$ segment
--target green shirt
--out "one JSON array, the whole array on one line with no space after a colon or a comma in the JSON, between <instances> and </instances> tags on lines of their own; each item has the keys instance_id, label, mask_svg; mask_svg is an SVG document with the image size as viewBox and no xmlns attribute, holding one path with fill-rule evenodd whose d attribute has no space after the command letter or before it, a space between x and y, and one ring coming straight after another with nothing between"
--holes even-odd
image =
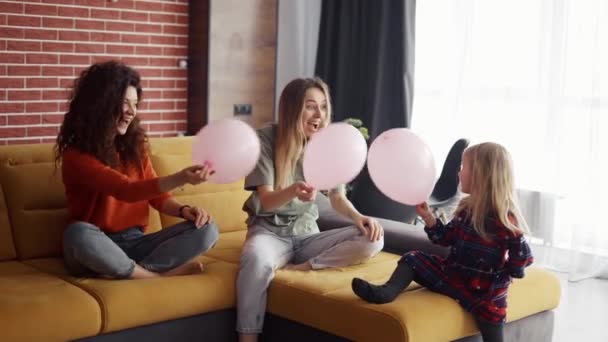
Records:
<instances>
[{"instance_id":1,"label":"green shirt","mask_svg":"<svg viewBox=\"0 0 608 342\"><path fill-rule=\"evenodd\" d=\"M280 236L292 236L309 234L319 232L316 221L318 217L318 209L314 201L303 202L296 198L276 209L271 211L264 211L257 190L257 186L268 185L274 187L275 176L274 159L274 146L276 125L262 128L257 131L260 141L261 152L260 157L254 170L245 178L245 189L253 192L245 203L243 209L249 216L247 222L248 226L261 225ZM299 181L304 181L301 157L296 164L295 172L288 180L287 185Z\"/></svg>"}]
</instances>

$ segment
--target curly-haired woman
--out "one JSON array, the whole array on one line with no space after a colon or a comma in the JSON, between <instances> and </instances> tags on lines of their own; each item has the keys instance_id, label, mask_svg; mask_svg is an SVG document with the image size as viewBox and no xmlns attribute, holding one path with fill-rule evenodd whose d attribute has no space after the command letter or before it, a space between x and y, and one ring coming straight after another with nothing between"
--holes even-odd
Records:
<instances>
[{"instance_id":1,"label":"curly-haired woman","mask_svg":"<svg viewBox=\"0 0 608 342\"><path fill-rule=\"evenodd\" d=\"M64 233L63 240L64 260L69 271L76 276L99 276L113 278L145 278L200 273L203 265L193 259L212 247L218 239L218 230L206 211L200 208L180 204L167 192L185 184L198 184L205 181L214 171L204 165L193 165L169 176L157 177L149 158L147 137L137 118L137 109L142 97L139 73L120 62L110 61L89 66L75 81L68 111L65 115L55 146L56 162L60 163L67 199L70 222ZM149 205L167 215L184 218L183 222L151 234L144 234L148 224Z\"/></svg>"}]
</instances>

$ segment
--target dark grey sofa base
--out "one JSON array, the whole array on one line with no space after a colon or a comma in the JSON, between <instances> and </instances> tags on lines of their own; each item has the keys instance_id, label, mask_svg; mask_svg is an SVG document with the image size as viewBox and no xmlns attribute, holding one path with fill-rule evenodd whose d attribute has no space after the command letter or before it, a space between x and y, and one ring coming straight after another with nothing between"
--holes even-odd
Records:
<instances>
[{"instance_id":1,"label":"dark grey sofa base","mask_svg":"<svg viewBox=\"0 0 608 342\"><path fill-rule=\"evenodd\" d=\"M136 341L157 342L180 341L205 341L212 342L237 341L237 335L235 331L236 313L235 309L222 310L164 322L143 326L77 340L80 342L131 342Z\"/></svg>"},{"instance_id":2,"label":"dark grey sofa base","mask_svg":"<svg viewBox=\"0 0 608 342\"><path fill-rule=\"evenodd\" d=\"M551 342L553 337L554 317L554 311L544 311L516 321L511 322L505 325L504 332L504 341L531 342ZM482 337L478 334L476 335L456 340L455 342L482 342Z\"/></svg>"},{"instance_id":3,"label":"dark grey sofa base","mask_svg":"<svg viewBox=\"0 0 608 342\"><path fill-rule=\"evenodd\" d=\"M158 342L181 341L230 342L237 342L238 336L235 330L236 316L235 308L219 311L148 325L76 340L76 342L130 342L135 341ZM265 318L264 331L259 340L269 342L298 341L333 342L348 341L348 340L308 326L267 313Z\"/></svg>"},{"instance_id":4,"label":"dark grey sofa base","mask_svg":"<svg viewBox=\"0 0 608 342\"><path fill-rule=\"evenodd\" d=\"M262 341L273 342L280 342L284 341L297 342L313 341L318 342L343 342L348 340L316 329L302 324L271 315L267 315L264 330L265 330ZM554 315L553 311L544 311L517 321L510 322L504 326L504 341L530 342L552 342ZM453 342L482 342L481 336L478 334L473 336L456 340ZM377 341L388 342L392 342L383 339L379 334ZM424 341L409 341L412 342L426 342Z\"/></svg>"},{"instance_id":5,"label":"dark grey sofa base","mask_svg":"<svg viewBox=\"0 0 608 342\"><path fill-rule=\"evenodd\" d=\"M140 340L150 342L188 341L223 342L238 341L235 329L236 316L234 308L159 323L77 340L79 342L127 342ZM263 342L305 342L309 341L322 342L344 342L349 340L305 325L270 314L266 314L264 331L259 340ZM552 342L554 316L553 311L545 311L505 325L505 341L532 342ZM477 335L457 340L454 342L481 342L481 336ZM392 342L383 340L380 334L377 341Z\"/></svg>"},{"instance_id":6,"label":"dark grey sofa base","mask_svg":"<svg viewBox=\"0 0 608 342\"><path fill-rule=\"evenodd\" d=\"M293 342L307 342L311 341L318 342L338 342L349 341L349 340L309 326L277 316L270 314L265 315L264 331L259 341L266 342L282 342L286 341ZM377 340L381 341L382 339Z\"/></svg>"}]
</instances>

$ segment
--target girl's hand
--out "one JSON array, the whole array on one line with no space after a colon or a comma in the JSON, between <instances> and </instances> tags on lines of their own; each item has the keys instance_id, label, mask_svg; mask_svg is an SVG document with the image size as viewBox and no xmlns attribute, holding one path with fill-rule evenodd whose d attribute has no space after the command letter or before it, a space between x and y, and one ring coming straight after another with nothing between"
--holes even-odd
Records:
<instances>
[{"instance_id":1,"label":"girl's hand","mask_svg":"<svg viewBox=\"0 0 608 342\"><path fill-rule=\"evenodd\" d=\"M194 165L186 168L178 172L179 177L182 181L182 184L189 184L196 185L201 183L207 181L209 177L216 172L207 164L204 165Z\"/></svg>"},{"instance_id":2,"label":"girl's hand","mask_svg":"<svg viewBox=\"0 0 608 342\"><path fill-rule=\"evenodd\" d=\"M383 229L380 223L374 218L362 215L359 215L353 219L358 229L372 241L377 241L384 235Z\"/></svg>"},{"instance_id":3,"label":"girl's hand","mask_svg":"<svg viewBox=\"0 0 608 342\"><path fill-rule=\"evenodd\" d=\"M416 204L415 210L416 208L416 213L422 218L426 225L430 227L435 225L436 221L436 220L429 208L427 202L424 202L417 205Z\"/></svg>"},{"instance_id":4,"label":"girl's hand","mask_svg":"<svg viewBox=\"0 0 608 342\"><path fill-rule=\"evenodd\" d=\"M305 202L313 201L316 197L316 195L317 191L312 187L306 183L302 181L299 181L291 185L295 197L296 197L302 201Z\"/></svg>"},{"instance_id":5,"label":"girl's hand","mask_svg":"<svg viewBox=\"0 0 608 342\"><path fill-rule=\"evenodd\" d=\"M212 218L204 209L196 207L184 207L180 213L183 218L193 222L197 228L200 228L206 224L212 222Z\"/></svg>"},{"instance_id":6,"label":"girl's hand","mask_svg":"<svg viewBox=\"0 0 608 342\"><path fill-rule=\"evenodd\" d=\"M424 218L429 216L432 215L432 214L428 206L427 202L423 202L415 206L416 212L418 215L419 216L424 219Z\"/></svg>"}]
</instances>

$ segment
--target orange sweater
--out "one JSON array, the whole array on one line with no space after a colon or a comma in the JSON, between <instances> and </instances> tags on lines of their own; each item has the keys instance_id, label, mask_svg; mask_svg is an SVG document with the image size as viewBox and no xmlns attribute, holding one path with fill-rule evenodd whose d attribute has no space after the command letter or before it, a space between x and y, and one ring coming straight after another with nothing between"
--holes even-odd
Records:
<instances>
[{"instance_id":1,"label":"orange sweater","mask_svg":"<svg viewBox=\"0 0 608 342\"><path fill-rule=\"evenodd\" d=\"M64 152L62 160L62 175L67 198L70 221L84 221L95 225L106 232L118 232L133 226L140 226L146 229L148 224L149 204L160 211L170 195L159 190L158 178L147 155L143 161L141 168L130 167L125 170L118 171L107 166L102 163L92 155L79 152L75 149L69 148Z\"/></svg>"}]
</instances>

